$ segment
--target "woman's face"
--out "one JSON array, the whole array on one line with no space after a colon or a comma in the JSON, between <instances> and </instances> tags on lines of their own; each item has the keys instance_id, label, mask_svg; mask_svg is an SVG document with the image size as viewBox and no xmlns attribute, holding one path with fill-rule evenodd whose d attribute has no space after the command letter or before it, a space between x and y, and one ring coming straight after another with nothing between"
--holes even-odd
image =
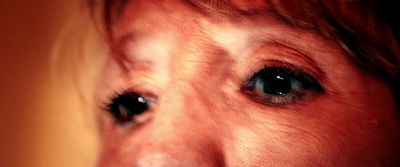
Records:
<instances>
[{"instance_id":1,"label":"woman's face","mask_svg":"<svg viewBox=\"0 0 400 167\"><path fill-rule=\"evenodd\" d=\"M126 3L114 29L113 33L118 55L124 57L124 61L117 61L114 56L110 56L104 67L99 94L101 100L106 102L107 108L103 113L104 143L98 166L282 166L369 166L394 164L399 151L399 122L396 102L390 89L384 82L358 69L343 52L338 44L320 36L311 30L297 29L288 25L271 12L262 12L261 9L269 9L268 5L262 1L233 0L232 3L245 12L228 14L223 16L182 1L164 1L132 0Z\"/></svg>"}]
</instances>

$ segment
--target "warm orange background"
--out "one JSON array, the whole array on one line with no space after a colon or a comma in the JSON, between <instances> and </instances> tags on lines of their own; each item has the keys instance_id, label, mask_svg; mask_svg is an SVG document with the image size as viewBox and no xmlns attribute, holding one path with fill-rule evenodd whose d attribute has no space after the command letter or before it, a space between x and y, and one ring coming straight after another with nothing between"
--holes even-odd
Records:
<instances>
[{"instance_id":1,"label":"warm orange background","mask_svg":"<svg viewBox=\"0 0 400 167\"><path fill-rule=\"evenodd\" d=\"M0 107L2 107L0 111L0 166L9 167L19 166L28 167L56 167L70 166L77 167L86 167L94 165L98 148L98 134L92 112L83 106L76 89L73 85L73 75L69 74L70 69L80 69L64 63L61 71L51 73L52 63L50 58L53 53L53 45L65 26L64 25L71 20L71 16L82 10L82 2L78 0L59 1L47 0L5 0L0 2Z\"/></svg>"}]
</instances>

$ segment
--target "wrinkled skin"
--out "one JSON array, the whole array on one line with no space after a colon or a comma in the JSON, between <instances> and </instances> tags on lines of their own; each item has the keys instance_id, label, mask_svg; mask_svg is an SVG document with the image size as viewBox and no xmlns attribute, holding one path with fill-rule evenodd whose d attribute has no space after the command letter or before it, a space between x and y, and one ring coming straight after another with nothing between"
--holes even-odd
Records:
<instances>
[{"instance_id":1,"label":"wrinkled skin","mask_svg":"<svg viewBox=\"0 0 400 167\"><path fill-rule=\"evenodd\" d=\"M121 65L112 55L106 62L100 86L100 99L106 101L114 92L131 91L146 96L151 103L150 110L134 118L136 122L117 123L109 113L103 111L103 146L98 165L107 167L114 166L396 166L396 158L399 154L399 121L396 101L389 86L377 78L358 69L344 53L336 43L323 38L315 32L293 28L269 14L251 16L235 15L231 17L219 17L205 14L187 3L141 0L131 0L126 4L118 22L114 27L114 37L119 46L119 51L131 61ZM323 92L311 93L292 103L278 104L271 104L250 96L241 90L242 84L266 65L289 63L313 76L323 88ZM269 8L266 4L260 2L234 1L241 9Z\"/></svg>"}]
</instances>

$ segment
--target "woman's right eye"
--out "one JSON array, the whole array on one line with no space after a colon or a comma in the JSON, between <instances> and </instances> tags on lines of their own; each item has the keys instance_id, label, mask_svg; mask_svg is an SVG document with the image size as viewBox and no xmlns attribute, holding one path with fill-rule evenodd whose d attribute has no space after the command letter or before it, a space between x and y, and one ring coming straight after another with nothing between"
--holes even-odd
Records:
<instances>
[{"instance_id":1,"label":"woman's right eye","mask_svg":"<svg viewBox=\"0 0 400 167\"><path fill-rule=\"evenodd\" d=\"M127 93L120 95L115 98L113 98L112 102L108 106L108 111L112 114L116 121L120 123L133 122L135 123L135 117L139 116L140 115L149 110L149 103L145 98L138 94L134 93Z\"/></svg>"}]
</instances>

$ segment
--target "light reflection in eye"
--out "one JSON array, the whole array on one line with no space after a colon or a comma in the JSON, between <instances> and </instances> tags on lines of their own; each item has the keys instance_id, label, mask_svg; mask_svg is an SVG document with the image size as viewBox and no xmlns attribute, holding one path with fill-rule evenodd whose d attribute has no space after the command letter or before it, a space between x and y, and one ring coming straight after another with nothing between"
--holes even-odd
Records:
<instances>
[{"instance_id":1,"label":"light reflection in eye","mask_svg":"<svg viewBox=\"0 0 400 167\"><path fill-rule=\"evenodd\" d=\"M138 101L142 103L145 103L145 101L143 97L138 97Z\"/></svg>"},{"instance_id":2,"label":"light reflection in eye","mask_svg":"<svg viewBox=\"0 0 400 167\"><path fill-rule=\"evenodd\" d=\"M124 93L126 94L119 95L118 94L116 98L112 98L112 100L111 104L108 104L108 109L107 109L113 116L116 121L120 123L124 123L134 121L134 117L140 115L145 112L149 110L149 104L147 100L145 98L138 94L134 93Z\"/></svg>"},{"instance_id":3,"label":"light reflection in eye","mask_svg":"<svg viewBox=\"0 0 400 167\"><path fill-rule=\"evenodd\" d=\"M247 95L254 99L263 103L272 104L289 104L299 102L308 96L312 95L314 93L323 91L321 85L310 75L297 69L288 67L280 67L273 66L271 67L266 67L257 73L252 76L249 80L245 82L243 89Z\"/></svg>"}]
</instances>

